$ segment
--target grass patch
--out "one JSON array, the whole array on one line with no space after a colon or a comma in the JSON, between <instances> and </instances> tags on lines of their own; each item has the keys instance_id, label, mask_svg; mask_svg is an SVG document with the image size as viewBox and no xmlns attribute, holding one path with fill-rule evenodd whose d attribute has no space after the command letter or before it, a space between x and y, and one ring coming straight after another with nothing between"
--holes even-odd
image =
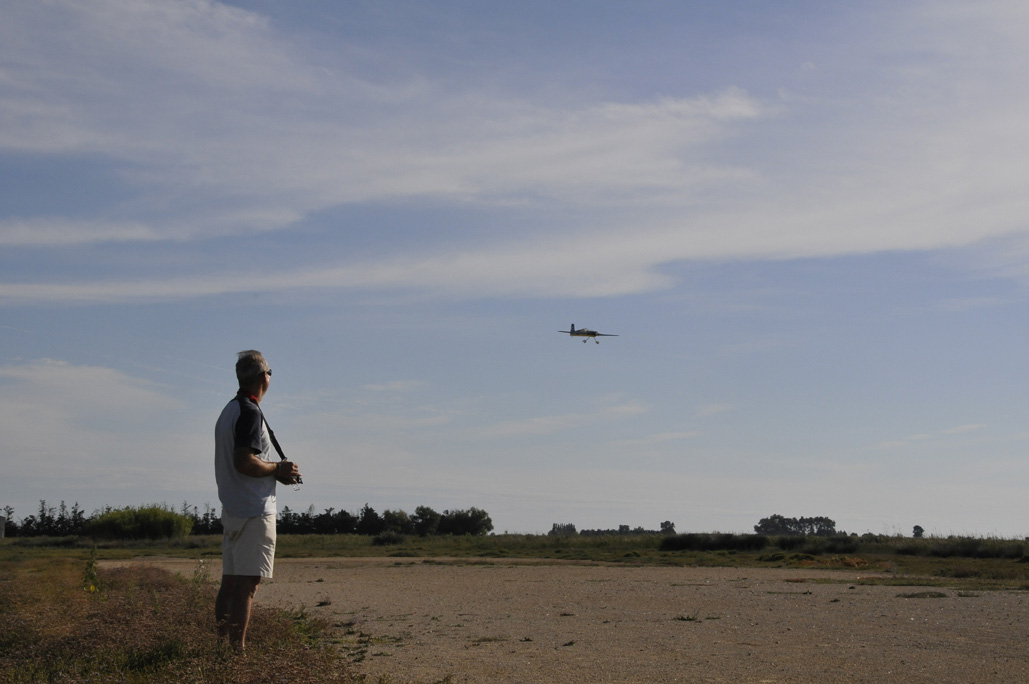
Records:
<instances>
[{"instance_id":1,"label":"grass patch","mask_svg":"<svg viewBox=\"0 0 1029 684\"><path fill-rule=\"evenodd\" d=\"M201 571L192 581L153 567L97 568L91 561L42 559L23 561L5 559L0 565L0 681L16 684L41 682L155 684L191 682L355 682L333 641L329 627L303 615L255 607L248 636L248 655L243 658L218 639L214 626L214 586Z\"/></svg>"},{"instance_id":2,"label":"grass patch","mask_svg":"<svg viewBox=\"0 0 1029 684\"><path fill-rule=\"evenodd\" d=\"M915 599L930 599L947 598L947 594L943 592L933 591L921 591L923 592L902 593L898 594L898 598Z\"/></svg>"},{"instance_id":3,"label":"grass patch","mask_svg":"<svg viewBox=\"0 0 1029 684\"><path fill-rule=\"evenodd\" d=\"M945 586L964 590L1029 588L1029 545L1023 540L933 538L922 539L869 535L819 539L799 537L769 537L765 547L759 549L760 535L700 534L671 537L663 535L513 535L413 537L400 535L386 539L352 534L324 535L279 534L277 548L278 558L357 557L392 557L417 563L434 562L467 564L580 562L687 567L766 567L853 571L865 573L870 583L905 584L911 576L931 586ZM153 556L189 558L220 556L220 536L193 536L177 540L97 542L103 560ZM46 538L0 539L0 554L9 559L87 559L94 542L78 537Z\"/></svg>"}]
</instances>

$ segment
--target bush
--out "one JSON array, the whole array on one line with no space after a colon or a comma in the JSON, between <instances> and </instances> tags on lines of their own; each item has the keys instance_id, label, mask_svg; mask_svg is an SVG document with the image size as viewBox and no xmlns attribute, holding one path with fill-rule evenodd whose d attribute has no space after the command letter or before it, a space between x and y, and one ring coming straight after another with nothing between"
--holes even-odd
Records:
<instances>
[{"instance_id":1,"label":"bush","mask_svg":"<svg viewBox=\"0 0 1029 684\"><path fill-rule=\"evenodd\" d=\"M922 556L927 555L928 545L920 540L915 540L911 541L907 541L897 544L894 550L897 555L910 556Z\"/></svg>"},{"instance_id":2,"label":"bush","mask_svg":"<svg viewBox=\"0 0 1029 684\"><path fill-rule=\"evenodd\" d=\"M802 547L806 542L806 538L802 536L781 536L777 538L776 545L782 550L787 551L796 549Z\"/></svg>"},{"instance_id":3,"label":"bush","mask_svg":"<svg viewBox=\"0 0 1029 684\"><path fill-rule=\"evenodd\" d=\"M969 558L1018 560L1026 555L1027 544L1020 540L1007 540L995 538L965 537L950 536L946 538L932 538L904 539L892 546L896 555L947 558Z\"/></svg>"},{"instance_id":4,"label":"bush","mask_svg":"<svg viewBox=\"0 0 1029 684\"><path fill-rule=\"evenodd\" d=\"M857 552L860 545L857 537L843 535L829 538L825 547L826 552L836 554L851 554Z\"/></svg>"},{"instance_id":5,"label":"bush","mask_svg":"<svg viewBox=\"0 0 1029 684\"><path fill-rule=\"evenodd\" d=\"M137 508L129 507L107 511L91 518L86 525L85 533L95 538L124 540L129 539L166 539L183 538L189 535L193 526L193 519L158 505Z\"/></svg>"},{"instance_id":6,"label":"bush","mask_svg":"<svg viewBox=\"0 0 1029 684\"><path fill-rule=\"evenodd\" d=\"M994 558L1018 559L1025 554L1026 545L1022 542L988 538L964 537L949 537L945 539L935 539L930 543L928 551L929 555L940 557Z\"/></svg>"},{"instance_id":7,"label":"bush","mask_svg":"<svg viewBox=\"0 0 1029 684\"><path fill-rule=\"evenodd\" d=\"M406 539L404 535L391 530L387 530L374 537L371 542L375 546L385 546L402 544Z\"/></svg>"},{"instance_id":8,"label":"bush","mask_svg":"<svg viewBox=\"0 0 1029 684\"><path fill-rule=\"evenodd\" d=\"M665 537L659 547L661 551L710 551L721 550L756 551L765 548L769 542L768 536L753 534L728 534L724 533L708 534L688 533Z\"/></svg>"}]
</instances>

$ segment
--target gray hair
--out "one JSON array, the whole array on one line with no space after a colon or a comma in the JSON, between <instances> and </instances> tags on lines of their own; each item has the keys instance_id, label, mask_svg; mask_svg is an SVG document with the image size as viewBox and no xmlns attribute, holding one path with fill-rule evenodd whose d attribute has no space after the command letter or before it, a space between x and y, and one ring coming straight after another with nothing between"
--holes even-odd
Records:
<instances>
[{"instance_id":1,"label":"gray hair","mask_svg":"<svg viewBox=\"0 0 1029 684\"><path fill-rule=\"evenodd\" d=\"M257 382L262 374L269 370L269 366L261 353L256 350L246 350L238 353L238 359L235 366L237 379L241 388L251 386Z\"/></svg>"}]
</instances>

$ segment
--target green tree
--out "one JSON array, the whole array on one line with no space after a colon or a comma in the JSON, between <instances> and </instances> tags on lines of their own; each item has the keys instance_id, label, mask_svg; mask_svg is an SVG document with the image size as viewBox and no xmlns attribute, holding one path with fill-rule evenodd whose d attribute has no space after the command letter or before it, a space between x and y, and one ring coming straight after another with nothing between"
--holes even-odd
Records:
<instances>
[{"instance_id":1,"label":"green tree","mask_svg":"<svg viewBox=\"0 0 1029 684\"><path fill-rule=\"evenodd\" d=\"M446 511L442 514L438 530L440 534L483 536L493 530L493 523L486 511L473 507L466 510Z\"/></svg>"},{"instance_id":2,"label":"green tree","mask_svg":"<svg viewBox=\"0 0 1029 684\"><path fill-rule=\"evenodd\" d=\"M370 505L366 503L360 513L356 527L356 533L359 534L375 536L383 532L385 528L382 518Z\"/></svg>"},{"instance_id":3,"label":"green tree","mask_svg":"<svg viewBox=\"0 0 1029 684\"><path fill-rule=\"evenodd\" d=\"M412 518L415 533L423 537L437 534L441 518L440 514L430 507L424 506L418 506Z\"/></svg>"},{"instance_id":4,"label":"green tree","mask_svg":"<svg viewBox=\"0 0 1029 684\"><path fill-rule=\"evenodd\" d=\"M385 532L390 532L398 534L410 534L414 533L414 525L407 513L402 510L394 510L386 509L382 515L382 520Z\"/></svg>"},{"instance_id":5,"label":"green tree","mask_svg":"<svg viewBox=\"0 0 1029 684\"><path fill-rule=\"evenodd\" d=\"M836 522L827 517L813 517L787 518L778 514L761 519L754 528L755 532L762 535L777 536L832 536L836 534Z\"/></svg>"}]
</instances>

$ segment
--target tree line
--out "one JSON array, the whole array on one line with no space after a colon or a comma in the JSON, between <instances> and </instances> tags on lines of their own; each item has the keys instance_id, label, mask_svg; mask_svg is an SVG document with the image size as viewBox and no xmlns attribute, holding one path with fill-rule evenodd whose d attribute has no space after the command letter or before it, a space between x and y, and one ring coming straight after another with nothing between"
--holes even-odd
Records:
<instances>
[{"instance_id":1,"label":"tree line","mask_svg":"<svg viewBox=\"0 0 1029 684\"><path fill-rule=\"evenodd\" d=\"M461 510L444 510L441 514L428 506L418 506L412 516L402 510L386 509L380 514L366 503L357 514L331 508L316 514L312 505L305 513L297 513L284 506L278 518L278 532L290 534L356 534L376 536L386 534L427 536L442 535L463 535L482 536L494 530L492 520L486 511L474 507Z\"/></svg>"},{"instance_id":2,"label":"tree line","mask_svg":"<svg viewBox=\"0 0 1029 684\"><path fill-rule=\"evenodd\" d=\"M19 521L14 519L14 509L9 506L2 509L7 520L6 536L17 537L53 536L152 536L153 530L176 529L175 536L222 534L220 515L207 503L202 510L185 502L177 512L164 504L116 509L109 506L86 515L76 502L69 508L63 500L57 508L41 500L36 514L26 516ZM331 508L317 514L312 504L305 512L296 512L285 506L278 514L278 532L285 534L356 534L376 536L387 534L428 536L437 535L486 535L493 531L493 523L488 513L478 508L447 510L440 513L427 506L418 506L412 516L401 510L384 510L381 514L366 503L357 514Z\"/></svg>"},{"instance_id":3,"label":"tree line","mask_svg":"<svg viewBox=\"0 0 1029 684\"><path fill-rule=\"evenodd\" d=\"M16 521L11 506L1 509L7 519L6 535L11 537L108 535L112 530L146 529L142 536L161 536L156 530L173 529L196 535L222 534L221 518L215 508L206 503L202 509L184 502L177 511L163 505L118 509L109 506L87 515L77 502L69 507L63 500L56 508L41 500L36 514ZM366 503L358 512L329 508L317 513L313 505L301 513L284 506L278 517L278 532L285 534L335 534L432 536L436 535L481 536L493 532L493 523L488 513L480 508L445 510L441 513L427 506L418 506L412 515L400 510L385 509L380 513ZM848 536L846 532L837 531L835 521L827 517L791 517L775 514L760 520L754 527L754 533L767 537L803 538L831 538ZM674 522L664 520L657 531L622 524L616 529L579 529L572 523L555 523L547 534L551 536L676 535ZM923 528L916 525L912 536L918 540L924 536ZM695 543L693 539L684 539L681 543ZM169 519L165 513L175 516L178 520ZM790 542L779 540L780 545Z\"/></svg>"},{"instance_id":4,"label":"tree line","mask_svg":"<svg viewBox=\"0 0 1029 684\"><path fill-rule=\"evenodd\" d=\"M659 530L649 530L639 526L632 528L628 525L621 525L616 529L586 529L578 530L573 523L554 523L551 530L547 534L551 536L601 536L624 535L675 535L675 524L670 521L663 521Z\"/></svg>"},{"instance_id":5,"label":"tree line","mask_svg":"<svg viewBox=\"0 0 1029 684\"><path fill-rule=\"evenodd\" d=\"M779 514L774 514L762 519L754 527L754 532L761 535L780 536L808 536L829 537L847 534L844 532L836 532L836 522L825 516L813 517L787 518Z\"/></svg>"},{"instance_id":6,"label":"tree line","mask_svg":"<svg viewBox=\"0 0 1029 684\"><path fill-rule=\"evenodd\" d=\"M76 502L70 509L63 500L58 507L48 506L46 500L40 500L37 514L27 516L17 523L14 518L14 509L9 506L4 507L3 512L7 520L6 531L6 536L69 536L82 534L85 528L86 522L93 516L87 516ZM94 516L99 513L94 512Z\"/></svg>"}]
</instances>

